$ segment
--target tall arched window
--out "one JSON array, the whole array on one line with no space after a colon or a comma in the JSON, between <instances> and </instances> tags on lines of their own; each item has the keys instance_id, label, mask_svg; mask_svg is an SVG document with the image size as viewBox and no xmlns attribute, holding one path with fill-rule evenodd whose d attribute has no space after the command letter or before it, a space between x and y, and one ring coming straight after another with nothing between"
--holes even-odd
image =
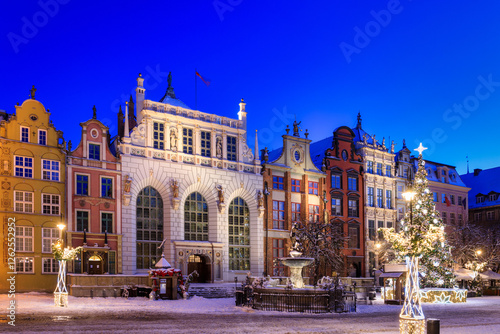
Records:
<instances>
[{"instance_id":1,"label":"tall arched window","mask_svg":"<svg viewBox=\"0 0 500 334\"><path fill-rule=\"evenodd\" d=\"M229 270L250 270L250 242L249 209L245 201L241 198L237 197L230 204L228 213L229 243Z\"/></svg>"},{"instance_id":2,"label":"tall arched window","mask_svg":"<svg viewBox=\"0 0 500 334\"><path fill-rule=\"evenodd\" d=\"M199 192L194 192L189 195L186 199L184 209L184 218L185 240L204 241L208 241L208 207L205 199Z\"/></svg>"},{"instance_id":3,"label":"tall arched window","mask_svg":"<svg viewBox=\"0 0 500 334\"><path fill-rule=\"evenodd\" d=\"M163 202L161 197L157 190L152 187L148 186L139 193L137 199L137 209L136 213L137 229L137 269L147 269L155 265L157 261L161 256L162 249L158 249L163 239Z\"/></svg>"}]
</instances>

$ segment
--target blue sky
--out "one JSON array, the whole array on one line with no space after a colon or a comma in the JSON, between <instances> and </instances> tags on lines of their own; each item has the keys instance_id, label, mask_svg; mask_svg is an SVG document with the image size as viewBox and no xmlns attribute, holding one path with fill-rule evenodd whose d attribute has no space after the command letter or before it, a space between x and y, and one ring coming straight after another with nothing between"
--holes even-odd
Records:
<instances>
[{"instance_id":1,"label":"blue sky","mask_svg":"<svg viewBox=\"0 0 500 334\"><path fill-rule=\"evenodd\" d=\"M488 168L500 165L500 157L496 138L500 100L500 22L498 18L500 3L490 0L475 3L463 1L438 3L420 0L382 1L271 1L228 0L194 1L105 2L66 0L4 2L0 8L0 40L2 85L0 91L0 109L13 113L15 104L28 98L31 85L37 85L36 97L51 111L54 124L75 147L80 139L80 123L92 117L92 105L96 105L98 117L116 134L116 108L135 88L138 72L148 75L146 99L159 100L165 92L167 84L166 76L171 70L176 96L194 109L195 103L194 90L195 68L212 83L209 87L198 81L198 110L235 117L241 97L247 102L249 140L252 147L254 128L260 131L260 147L276 148L280 146L285 124L291 124L295 115L314 141L330 136L335 128L342 125L355 126L357 112L361 111L364 130L395 141L399 150L404 137L410 148L416 148L421 140L430 148L424 155L427 159L457 166L460 173L466 172L466 155L472 168Z\"/></svg>"}]
</instances>

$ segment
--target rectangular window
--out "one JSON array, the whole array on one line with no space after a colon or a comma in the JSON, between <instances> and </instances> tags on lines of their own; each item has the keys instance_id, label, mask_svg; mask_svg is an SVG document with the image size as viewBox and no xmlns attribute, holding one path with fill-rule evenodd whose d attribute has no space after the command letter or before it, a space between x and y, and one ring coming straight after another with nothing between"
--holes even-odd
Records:
<instances>
[{"instance_id":1,"label":"rectangular window","mask_svg":"<svg viewBox=\"0 0 500 334\"><path fill-rule=\"evenodd\" d=\"M369 240L370 240L374 241L375 239L376 234L375 227L375 221L373 220L369 220L368 223Z\"/></svg>"},{"instance_id":2,"label":"rectangular window","mask_svg":"<svg viewBox=\"0 0 500 334\"><path fill-rule=\"evenodd\" d=\"M359 228L359 226L351 225L349 225L348 229L349 239L348 244L348 248L356 248L354 249L360 248Z\"/></svg>"},{"instance_id":3,"label":"rectangular window","mask_svg":"<svg viewBox=\"0 0 500 334\"><path fill-rule=\"evenodd\" d=\"M89 179L88 175L84 175L78 174L76 176L76 193L77 195L88 196L88 191Z\"/></svg>"},{"instance_id":4,"label":"rectangular window","mask_svg":"<svg viewBox=\"0 0 500 334\"><path fill-rule=\"evenodd\" d=\"M284 239L272 239L273 262L273 275L276 276L284 276L284 266L279 259L285 256L285 244Z\"/></svg>"},{"instance_id":5,"label":"rectangular window","mask_svg":"<svg viewBox=\"0 0 500 334\"><path fill-rule=\"evenodd\" d=\"M50 215L59 215L60 213L60 197L59 195L49 194L42 194L42 210L43 214Z\"/></svg>"},{"instance_id":6,"label":"rectangular window","mask_svg":"<svg viewBox=\"0 0 500 334\"><path fill-rule=\"evenodd\" d=\"M373 161L367 161L367 173L373 173Z\"/></svg>"},{"instance_id":7,"label":"rectangular window","mask_svg":"<svg viewBox=\"0 0 500 334\"><path fill-rule=\"evenodd\" d=\"M331 183L332 189L340 189L342 188L341 181L341 175L339 174L332 174L331 177Z\"/></svg>"},{"instance_id":8,"label":"rectangular window","mask_svg":"<svg viewBox=\"0 0 500 334\"><path fill-rule=\"evenodd\" d=\"M353 177L349 176L348 179L348 190L352 191L356 191L358 190L357 183L357 177Z\"/></svg>"},{"instance_id":9,"label":"rectangular window","mask_svg":"<svg viewBox=\"0 0 500 334\"><path fill-rule=\"evenodd\" d=\"M384 221L378 221L378 229L385 228L384 223ZM383 232L379 230L378 231L378 240L384 240L383 236Z\"/></svg>"},{"instance_id":10,"label":"rectangular window","mask_svg":"<svg viewBox=\"0 0 500 334\"><path fill-rule=\"evenodd\" d=\"M227 160L232 161L237 161L237 138L232 136L227 136Z\"/></svg>"},{"instance_id":11,"label":"rectangular window","mask_svg":"<svg viewBox=\"0 0 500 334\"><path fill-rule=\"evenodd\" d=\"M18 212L33 213L33 193L31 192L18 191L14 191L14 203L15 211Z\"/></svg>"},{"instance_id":12,"label":"rectangular window","mask_svg":"<svg viewBox=\"0 0 500 334\"><path fill-rule=\"evenodd\" d=\"M33 158L29 157L15 156L15 176L19 177L32 178L33 178Z\"/></svg>"},{"instance_id":13,"label":"rectangular window","mask_svg":"<svg viewBox=\"0 0 500 334\"><path fill-rule=\"evenodd\" d=\"M381 189L377 188L377 205L379 208L383 208L383 189Z\"/></svg>"},{"instance_id":14,"label":"rectangular window","mask_svg":"<svg viewBox=\"0 0 500 334\"><path fill-rule=\"evenodd\" d=\"M44 180L59 181L60 166L60 162L58 161L50 160L46 160L42 159L42 179Z\"/></svg>"},{"instance_id":15,"label":"rectangular window","mask_svg":"<svg viewBox=\"0 0 500 334\"><path fill-rule=\"evenodd\" d=\"M21 127L21 136L20 140L23 142L29 142L29 128L27 127Z\"/></svg>"},{"instance_id":16,"label":"rectangular window","mask_svg":"<svg viewBox=\"0 0 500 334\"><path fill-rule=\"evenodd\" d=\"M331 208L331 215L334 216L341 216L342 214L342 199L339 197L332 197L331 202L332 203Z\"/></svg>"},{"instance_id":17,"label":"rectangular window","mask_svg":"<svg viewBox=\"0 0 500 334\"><path fill-rule=\"evenodd\" d=\"M397 197L398 199L402 199L403 197L402 198L402 194L404 191L403 187L402 185L398 185L397 188Z\"/></svg>"},{"instance_id":18,"label":"rectangular window","mask_svg":"<svg viewBox=\"0 0 500 334\"><path fill-rule=\"evenodd\" d=\"M312 222L319 222L319 206L317 205L309 205L309 221Z\"/></svg>"},{"instance_id":19,"label":"rectangular window","mask_svg":"<svg viewBox=\"0 0 500 334\"><path fill-rule=\"evenodd\" d=\"M386 165L386 175L387 177L391 177L392 175L391 171L391 167L390 165Z\"/></svg>"},{"instance_id":20,"label":"rectangular window","mask_svg":"<svg viewBox=\"0 0 500 334\"><path fill-rule=\"evenodd\" d=\"M438 193L437 192L433 192L433 198L434 202L438 202Z\"/></svg>"},{"instance_id":21,"label":"rectangular window","mask_svg":"<svg viewBox=\"0 0 500 334\"><path fill-rule=\"evenodd\" d=\"M101 177L101 197L113 198L113 188L112 186L113 180L112 178L105 177Z\"/></svg>"},{"instance_id":22,"label":"rectangular window","mask_svg":"<svg viewBox=\"0 0 500 334\"><path fill-rule=\"evenodd\" d=\"M495 218L495 216L494 211L489 211L486 213L487 219L488 220L494 220Z\"/></svg>"},{"instance_id":23,"label":"rectangular window","mask_svg":"<svg viewBox=\"0 0 500 334\"><path fill-rule=\"evenodd\" d=\"M47 131L45 130L38 130L38 144L41 145L47 145Z\"/></svg>"},{"instance_id":24,"label":"rectangular window","mask_svg":"<svg viewBox=\"0 0 500 334\"><path fill-rule=\"evenodd\" d=\"M349 217L359 217L358 204L358 200L356 199L349 199L348 202L348 213Z\"/></svg>"},{"instance_id":25,"label":"rectangular window","mask_svg":"<svg viewBox=\"0 0 500 334\"><path fill-rule=\"evenodd\" d=\"M154 122L153 125L153 146L155 149L159 149L163 150L164 148L165 133L164 132L164 124L162 123Z\"/></svg>"},{"instance_id":26,"label":"rectangular window","mask_svg":"<svg viewBox=\"0 0 500 334\"><path fill-rule=\"evenodd\" d=\"M292 222L300 222L301 220L300 215L301 208L301 204L299 203L293 203L292 201L291 206Z\"/></svg>"},{"instance_id":27,"label":"rectangular window","mask_svg":"<svg viewBox=\"0 0 500 334\"><path fill-rule=\"evenodd\" d=\"M291 191L294 192L300 192L300 190L301 180L297 179L291 179Z\"/></svg>"},{"instance_id":28,"label":"rectangular window","mask_svg":"<svg viewBox=\"0 0 500 334\"><path fill-rule=\"evenodd\" d=\"M33 227L16 226L16 251L19 252L33 252Z\"/></svg>"},{"instance_id":29,"label":"rectangular window","mask_svg":"<svg viewBox=\"0 0 500 334\"><path fill-rule=\"evenodd\" d=\"M392 190L386 190L386 208L391 209L392 209Z\"/></svg>"},{"instance_id":30,"label":"rectangular window","mask_svg":"<svg viewBox=\"0 0 500 334\"><path fill-rule=\"evenodd\" d=\"M442 220L443 224L447 224L447 214L446 212L442 212Z\"/></svg>"},{"instance_id":31,"label":"rectangular window","mask_svg":"<svg viewBox=\"0 0 500 334\"><path fill-rule=\"evenodd\" d=\"M454 195L450 195L450 201L452 205L455 205L455 196Z\"/></svg>"},{"instance_id":32,"label":"rectangular window","mask_svg":"<svg viewBox=\"0 0 500 334\"><path fill-rule=\"evenodd\" d=\"M442 193L444 194L440 194L442 195L442 203L446 203L446 194Z\"/></svg>"},{"instance_id":33,"label":"rectangular window","mask_svg":"<svg viewBox=\"0 0 500 334\"><path fill-rule=\"evenodd\" d=\"M318 182L309 181L309 194L318 195Z\"/></svg>"},{"instance_id":34,"label":"rectangular window","mask_svg":"<svg viewBox=\"0 0 500 334\"><path fill-rule=\"evenodd\" d=\"M279 176L273 176L273 189L283 190L284 188L284 178Z\"/></svg>"},{"instance_id":35,"label":"rectangular window","mask_svg":"<svg viewBox=\"0 0 500 334\"><path fill-rule=\"evenodd\" d=\"M482 214L480 211L479 213L475 213L474 216L476 222L481 221L482 219Z\"/></svg>"},{"instance_id":36,"label":"rectangular window","mask_svg":"<svg viewBox=\"0 0 500 334\"><path fill-rule=\"evenodd\" d=\"M450 213L450 223L454 225L455 223L455 213Z\"/></svg>"},{"instance_id":37,"label":"rectangular window","mask_svg":"<svg viewBox=\"0 0 500 334\"><path fill-rule=\"evenodd\" d=\"M398 208L398 220L399 220L403 219L404 215L404 209L402 208Z\"/></svg>"},{"instance_id":38,"label":"rectangular window","mask_svg":"<svg viewBox=\"0 0 500 334\"><path fill-rule=\"evenodd\" d=\"M463 223L463 218L462 214L458 214L458 224L461 226Z\"/></svg>"},{"instance_id":39,"label":"rectangular window","mask_svg":"<svg viewBox=\"0 0 500 334\"><path fill-rule=\"evenodd\" d=\"M383 175L383 167L382 163L377 163L377 174L379 175Z\"/></svg>"},{"instance_id":40,"label":"rectangular window","mask_svg":"<svg viewBox=\"0 0 500 334\"><path fill-rule=\"evenodd\" d=\"M201 131L201 155L205 157L211 157L211 132L203 131Z\"/></svg>"},{"instance_id":41,"label":"rectangular window","mask_svg":"<svg viewBox=\"0 0 500 334\"><path fill-rule=\"evenodd\" d=\"M16 226L16 252L33 252L33 227L20 226Z\"/></svg>"},{"instance_id":42,"label":"rectangular window","mask_svg":"<svg viewBox=\"0 0 500 334\"><path fill-rule=\"evenodd\" d=\"M53 258L43 258L42 261L43 266L42 267L42 273L55 273L57 274L59 270L59 264L57 260Z\"/></svg>"},{"instance_id":43,"label":"rectangular window","mask_svg":"<svg viewBox=\"0 0 500 334\"><path fill-rule=\"evenodd\" d=\"M100 145L96 144L89 144L89 159L98 160L100 160Z\"/></svg>"},{"instance_id":44,"label":"rectangular window","mask_svg":"<svg viewBox=\"0 0 500 334\"><path fill-rule=\"evenodd\" d=\"M457 206L458 205L463 205L462 200L462 196L458 196Z\"/></svg>"},{"instance_id":45,"label":"rectangular window","mask_svg":"<svg viewBox=\"0 0 500 334\"><path fill-rule=\"evenodd\" d=\"M393 227L393 223L391 222L387 222L387 228L392 228Z\"/></svg>"},{"instance_id":46,"label":"rectangular window","mask_svg":"<svg viewBox=\"0 0 500 334\"><path fill-rule=\"evenodd\" d=\"M368 206L373 207L374 205L374 188L372 187L368 187L368 191L367 198Z\"/></svg>"},{"instance_id":47,"label":"rectangular window","mask_svg":"<svg viewBox=\"0 0 500 334\"><path fill-rule=\"evenodd\" d=\"M52 253L52 244L57 242L57 241L59 237L59 232L58 228L42 228L42 252L45 253Z\"/></svg>"},{"instance_id":48,"label":"rectangular window","mask_svg":"<svg viewBox=\"0 0 500 334\"><path fill-rule=\"evenodd\" d=\"M273 201L273 229L284 229L285 214L284 207L284 201Z\"/></svg>"},{"instance_id":49,"label":"rectangular window","mask_svg":"<svg viewBox=\"0 0 500 334\"><path fill-rule=\"evenodd\" d=\"M80 231L85 231L90 232L88 227L89 225L89 212L87 211L76 211L76 230L82 232Z\"/></svg>"},{"instance_id":50,"label":"rectangular window","mask_svg":"<svg viewBox=\"0 0 500 334\"><path fill-rule=\"evenodd\" d=\"M183 153L188 154L193 154L193 129L183 128Z\"/></svg>"},{"instance_id":51,"label":"rectangular window","mask_svg":"<svg viewBox=\"0 0 500 334\"><path fill-rule=\"evenodd\" d=\"M101 215L101 232L104 233L107 231L107 233L113 233L113 215L112 213L108 213L102 212Z\"/></svg>"},{"instance_id":52,"label":"rectangular window","mask_svg":"<svg viewBox=\"0 0 500 334\"><path fill-rule=\"evenodd\" d=\"M16 257L16 272L19 273L34 273L34 259L31 257Z\"/></svg>"}]
</instances>

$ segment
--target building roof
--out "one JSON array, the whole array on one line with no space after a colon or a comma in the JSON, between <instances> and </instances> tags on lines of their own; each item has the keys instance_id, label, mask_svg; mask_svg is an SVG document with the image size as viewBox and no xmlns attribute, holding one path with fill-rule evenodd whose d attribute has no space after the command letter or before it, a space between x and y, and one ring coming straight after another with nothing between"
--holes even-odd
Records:
<instances>
[{"instance_id":1,"label":"building roof","mask_svg":"<svg viewBox=\"0 0 500 334\"><path fill-rule=\"evenodd\" d=\"M188 106L182 101L176 98L173 98L169 96L167 96L160 102L165 103L173 106L180 107L186 109L193 110Z\"/></svg>"},{"instance_id":2,"label":"building roof","mask_svg":"<svg viewBox=\"0 0 500 334\"><path fill-rule=\"evenodd\" d=\"M461 175L462 180L467 186L471 188L469 192L469 207L473 208L491 206L496 205L500 205L500 195L497 200L492 202L487 197L484 202L480 203L476 203L475 197L479 194L486 195L492 191L500 193L500 167L496 167L488 169L481 170L477 173L474 172Z\"/></svg>"},{"instance_id":3,"label":"building roof","mask_svg":"<svg viewBox=\"0 0 500 334\"><path fill-rule=\"evenodd\" d=\"M466 185L463 181L460 176L455 169L455 167L448 165L427 160L424 159L425 163L425 167L427 172L427 177L428 181L443 182L437 172L437 167L445 167L449 168L448 175L449 175L448 180L449 180L448 184L459 186L466 187ZM412 157L414 165L416 171L418 168L418 158Z\"/></svg>"},{"instance_id":4,"label":"building roof","mask_svg":"<svg viewBox=\"0 0 500 334\"><path fill-rule=\"evenodd\" d=\"M316 167L317 168L321 170L323 164L323 160L325 156L325 151L328 149L332 148L333 138L333 136L331 136L316 142L310 144L310 153L311 159L313 163Z\"/></svg>"}]
</instances>

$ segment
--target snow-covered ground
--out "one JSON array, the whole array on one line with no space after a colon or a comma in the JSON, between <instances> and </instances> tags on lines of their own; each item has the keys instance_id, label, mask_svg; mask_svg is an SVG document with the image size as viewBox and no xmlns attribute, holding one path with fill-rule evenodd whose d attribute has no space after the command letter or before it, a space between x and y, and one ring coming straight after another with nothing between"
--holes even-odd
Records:
<instances>
[{"instance_id":1,"label":"snow-covered ground","mask_svg":"<svg viewBox=\"0 0 500 334\"><path fill-rule=\"evenodd\" d=\"M401 306L395 305L384 305L380 298L371 305L358 304L357 313L341 314L306 314L258 311L243 307L236 307L233 299L206 299L199 297L194 297L188 300L176 300L154 301L144 298L83 298L69 297L69 308L54 307L52 294L29 293L16 295L16 327L11 327L6 323L5 312L1 312L0 332L59 332L63 331L80 332L162 332L166 329L190 333L296 333L300 332L319 333L398 333L398 317ZM423 309L427 318L441 318L441 333L500 333L500 297L471 298L464 304L424 304ZM5 311L10 301L7 295L0 295L0 308Z\"/></svg>"}]
</instances>

